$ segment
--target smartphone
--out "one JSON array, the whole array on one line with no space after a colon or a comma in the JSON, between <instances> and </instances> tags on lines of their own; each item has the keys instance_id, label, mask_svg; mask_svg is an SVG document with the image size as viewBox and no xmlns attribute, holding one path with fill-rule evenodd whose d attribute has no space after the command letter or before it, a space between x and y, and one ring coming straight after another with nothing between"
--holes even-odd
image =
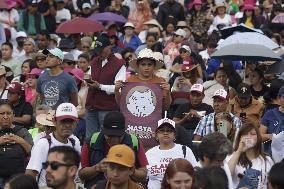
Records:
<instances>
[{"instance_id":1,"label":"smartphone","mask_svg":"<svg viewBox=\"0 0 284 189\"><path fill-rule=\"evenodd\" d=\"M247 148L250 148L254 146L254 142L252 138L247 137L243 139L245 140L244 141Z\"/></svg>"},{"instance_id":2,"label":"smartphone","mask_svg":"<svg viewBox=\"0 0 284 189\"><path fill-rule=\"evenodd\" d=\"M219 124L219 132L226 136L227 138L228 132L228 128L225 122L223 121L222 120Z\"/></svg>"},{"instance_id":3,"label":"smartphone","mask_svg":"<svg viewBox=\"0 0 284 189\"><path fill-rule=\"evenodd\" d=\"M94 81L90 79L84 79L86 82L91 84L95 82Z\"/></svg>"},{"instance_id":4,"label":"smartphone","mask_svg":"<svg viewBox=\"0 0 284 189\"><path fill-rule=\"evenodd\" d=\"M241 112L240 115L241 118L245 118L246 117L246 113L245 112Z\"/></svg>"}]
</instances>

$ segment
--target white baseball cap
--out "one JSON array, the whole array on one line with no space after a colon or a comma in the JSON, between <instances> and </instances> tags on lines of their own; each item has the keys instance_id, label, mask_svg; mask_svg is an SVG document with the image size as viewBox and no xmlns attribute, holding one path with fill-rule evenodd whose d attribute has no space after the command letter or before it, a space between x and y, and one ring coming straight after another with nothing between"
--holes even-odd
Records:
<instances>
[{"instance_id":1,"label":"white baseball cap","mask_svg":"<svg viewBox=\"0 0 284 189\"><path fill-rule=\"evenodd\" d=\"M27 35L24 31L20 31L16 33L16 38L21 37L22 37L26 38L27 36Z\"/></svg>"},{"instance_id":2,"label":"white baseball cap","mask_svg":"<svg viewBox=\"0 0 284 189\"><path fill-rule=\"evenodd\" d=\"M62 51L58 48L53 48L55 49L49 49L51 50L45 49L41 52L45 55L48 55L49 53L57 57L62 61L64 60L64 55Z\"/></svg>"},{"instance_id":3,"label":"white baseball cap","mask_svg":"<svg viewBox=\"0 0 284 189\"><path fill-rule=\"evenodd\" d=\"M82 5L82 9L88 8L91 9L91 4L89 3L85 3Z\"/></svg>"},{"instance_id":4,"label":"white baseball cap","mask_svg":"<svg viewBox=\"0 0 284 189\"><path fill-rule=\"evenodd\" d=\"M73 104L69 103L63 103L61 104L57 107L55 115L56 119L56 120L60 121L66 119L72 119L76 121L78 120L78 113L76 108Z\"/></svg>"},{"instance_id":5,"label":"white baseball cap","mask_svg":"<svg viewBox=\"0 0 284 189\"><path fill-rule=\"evenodd\" d=\"M122 27L126 28L124 27L129 27L135 29L135 28L134 24L130 22L126 22L124 26Z\"/></svg>"},{"instance_id":6,"label":"white baseball cap","mask_svg":"<svg viewBox=\"0 0 284 189\"><path fill-rule=\"evenodd\" d=\"M191 50L189 46L185 45L182 45L180 49L186 49L184 50L188 51L189 54L191 54Z\"/></svg>"},{"instance_id":7,"label":"white baseball cap","mask_svg":"<svg viewBox=\"0 0 284 189\"><path fill-rule=\"evenodd\" d=\"M228 94L226 90L222 89L219 89L215 91L213 97L214 99L214 97L218 97L224 100L227 100L228 98Z\"/></svg>"},{"instance_id":8,"label":"white baseball cap","mask_svg":"<svg viewBox=\"0 0 284 189\"><path fill-rule=\"evenodd\" d=\"M156 130L160 128L160 127L164 125L168 125L172 127L174 130L175 128L175 122L173 120L166 118L162 118L164 119L160 119L158 122L158 126Z\"/></svg>"},{"instance_id":9,"label":"white baseball cap","mask_svg":"<svg viewBox=\"0 0 284 189\"><path fill-rule=\"evenodd\" d=\"M199 84L196 84L192 85L192 86L190 90L190 92L194 92L203 93L204 89L203 85Z\"/></svg>"},{"instance_id":10,"label":"white baseball cap","mask_svg":"<svg viewBox=\"0 0 284 189\"><path fill-rule=\"evenodd\" d=\"M175 31L174 34L180 36L184 37L185 39L186 35L186 31L182 29L179 29Z\"/></svg>"}]
</instances>

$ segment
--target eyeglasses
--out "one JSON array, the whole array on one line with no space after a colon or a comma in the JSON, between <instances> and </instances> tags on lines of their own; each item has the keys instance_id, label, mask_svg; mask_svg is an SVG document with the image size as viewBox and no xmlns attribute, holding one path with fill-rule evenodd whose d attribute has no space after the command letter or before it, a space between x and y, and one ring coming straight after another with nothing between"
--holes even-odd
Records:
<instances>
[{"instance_id":1,"label":"eyeglasses","mask_svg":"<svg viewBox=\"0 0 284 189\"><path fill-rule=\"evenodd\" d=\"M45 161L47 162L42 163L42 165L43 169L47 169L49 165L51 168L51 169L55 171L56 170L60 167L62 166L69 167L74 165L72 164L68 164L60 163L55 161L51 162Z\"/></svg>"},{"instance_id":2,"label":"eyeglasses","mask_svg":"<svg viewBox=\"0 0 284 189\"><path fill-rule=\"evenodd\" d=\"M36 59L36 61L45 61L47 59L45 58L40 58Z\"/></svg>"}]
</instances>

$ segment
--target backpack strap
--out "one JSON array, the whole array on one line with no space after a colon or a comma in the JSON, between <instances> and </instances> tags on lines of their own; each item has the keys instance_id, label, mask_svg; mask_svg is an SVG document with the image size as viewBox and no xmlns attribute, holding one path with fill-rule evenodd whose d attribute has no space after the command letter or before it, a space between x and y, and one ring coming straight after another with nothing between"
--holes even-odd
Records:
<instances>
[{"instance_id":1,"label":"backpack strap","mask_svg":"<svg viewBox=\"0 0 284 189\"><path fill-rule=\"evenodd\" d=\"M137 137L133 134L131 134L131 137L133 148L135 151L138 151L138 141Z\"/></svg>"},{"instance_id":2,"label":"backpack strap","mask_svg":"<svg viewBox=\"0 0 284 189\"><path fill-rule=\"evenodd\" d=\"M184 145L182 145L182 149L184 158L186 157L186 146Z\"/></svg>"},{"instance_id":3,"label":"backpack strap","mask_svg":"<svg viewBox=\"0 0 284 189\"><path fill-rule=\"evenodd\" d=\"M16 127L12 128L13 133L15 134L20 130L25 127L17 125L16 125L14 126Z\"/></svg>"},{"instance_id":4,"label":"backpack strap","mask_svg":"<svg viewBox=\"0 0 284 189\"><path fill-rule=\"evenodd\" d=\"M74 150L75 147L75 140L73 138L68 138L68 139L71 143Z\"/></svg>"}]
</instances>

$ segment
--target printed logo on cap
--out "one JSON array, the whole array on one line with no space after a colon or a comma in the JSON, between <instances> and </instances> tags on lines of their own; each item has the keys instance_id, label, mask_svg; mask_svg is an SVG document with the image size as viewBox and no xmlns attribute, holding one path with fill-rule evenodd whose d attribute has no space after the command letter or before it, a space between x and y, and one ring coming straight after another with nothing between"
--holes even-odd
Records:
<instances>
[{"instance_id":1,"label":"printed logo on cap","mask_svg":"<svg viewBox=\"0 0 284 189\"><path fill-rule=\"evenodd\" d=\"M67 106L63 106L61 109L61 112L72 112L73 110L71 106L65 105Z\"/></svg>"},{"instance_id":2,"label":"printed logo on cap","mask_svg":"<svg viewBox=\"0 0 284 189\"><path fill-rule=\"evenodd\" d=\"M242 93L246 93L247 90L249 90L245 87L242 87L241 89Z\"/></svg>"}]
</instances>

